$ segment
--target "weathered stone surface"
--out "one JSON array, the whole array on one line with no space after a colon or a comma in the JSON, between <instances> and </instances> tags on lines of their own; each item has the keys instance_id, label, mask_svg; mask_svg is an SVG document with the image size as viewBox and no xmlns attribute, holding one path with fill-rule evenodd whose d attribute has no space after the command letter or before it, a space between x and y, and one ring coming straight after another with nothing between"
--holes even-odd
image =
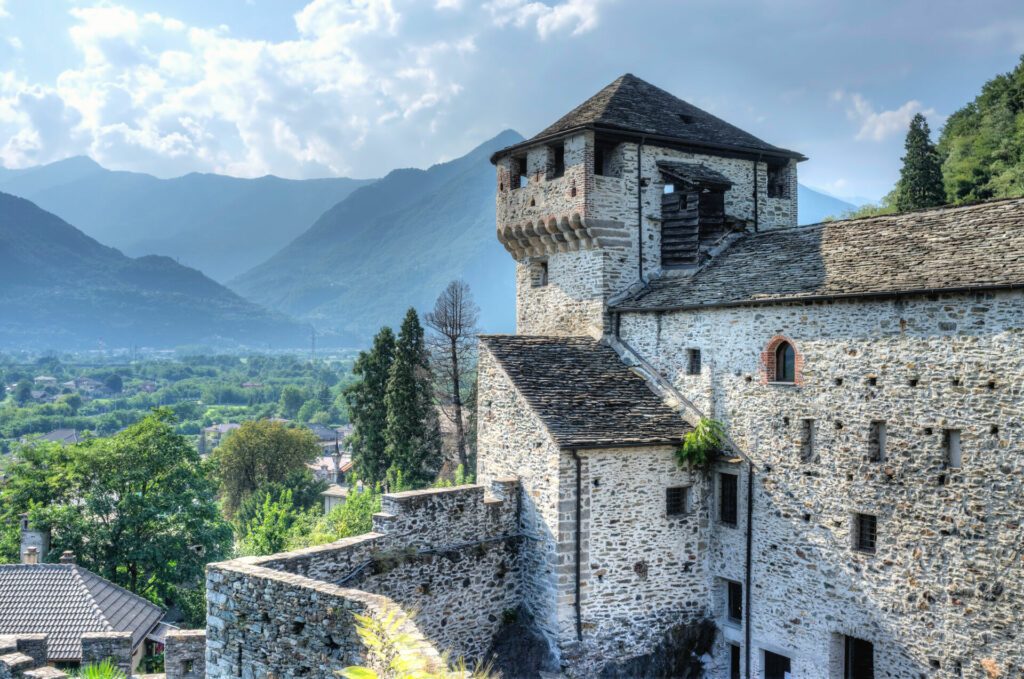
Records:
<instances>
[{"instance_id":1,"label":"weathered stone surface","mask_svg":"<svg viewBox=\"0 0 1024 679\"><path fill-rule=\"evenodd\" d=\"M200 679L206 676L205 652L206 648L206 635L205 630L172 630L167 632L165 640L164 661L166 679Z\"/></svg>"},{"instance_id":2,"label":"weathered stone surface","mask_svg":"<svg viewBox=\"0 0 1024 679\"><path fill-rule=\"evenodd\" d=\"M82 660L82 665L97 664L108 659L125 673L130 675L133 669L132 664L132 632L90 632L81 636Z\"/></svg>"}]
</instances>

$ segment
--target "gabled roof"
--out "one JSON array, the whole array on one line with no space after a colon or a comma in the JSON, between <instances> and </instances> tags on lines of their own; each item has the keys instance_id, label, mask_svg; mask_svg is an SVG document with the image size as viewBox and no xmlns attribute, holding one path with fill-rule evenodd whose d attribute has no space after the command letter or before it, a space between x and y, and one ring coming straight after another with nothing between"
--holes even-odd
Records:
<instances>
[{"instance_id":1,"label":"gabled roof","mask_svg":"<svg viewBox=\"0 0 1024 679\"><path fill-rule=\"evenodd\" d=\"M588 448L679 443L691 427L649 388L643 378L631 371L611 348L589 337L557 337L486 335L481 340L543 423L557 444L566 448Z\"/></svg>"},{"instance_id":2,"label":"gabled roof","mask_svg":"<svg viewBox=\"0 0 1024 679\"><path fill-rule=\"evenodd\" d=\"M591 129L655 137L685 145L757 155L764 155L805 160L802 154L772 145L661 89L627 72L593 96L532 138L497 152L492 157L492 162L516 149L530 146L542 141L555 138L580 129Z\"/></svg>"},{"instance_id":3,"label":"gabled roof","mask_svg":"<svg viewBox=\"0 0 1024 679\"><path fill-rule=\"evenodd\" d=\"M163 617L163 611L158 606L104 579L84 568L71 564L15 564L0 566L0 635L24 633L48 633L48 655L50 661L73 661L81 659L80 635L91 632L130 631L134 649Z\"/></svg>"},{"instance_id":4,"label":"gabled roof","mask_svg":"<svg viewBox=\"0 0 1024 679\"><path fill-rule=\"evenodd\" d=\"M667 276L650 282L649 286L615 305L616 311L681 309L840 298L878 297L1024 287L1024 199L1019 198L843 221L745 235L691 277Z\"/></svg>"}]
</instances>

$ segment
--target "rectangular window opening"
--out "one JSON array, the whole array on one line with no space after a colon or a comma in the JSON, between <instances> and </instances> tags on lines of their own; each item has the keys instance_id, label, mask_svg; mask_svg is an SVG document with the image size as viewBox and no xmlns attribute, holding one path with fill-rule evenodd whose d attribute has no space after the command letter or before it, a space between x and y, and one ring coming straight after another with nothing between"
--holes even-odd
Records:
<instances>
[{"instance_id":1,"label":"rectangular window opening","mask_svg":"<svg viewBox=\"0 0 1024 679\"><path fill-rule=\"evenodd\" d=\"M600 139L596 139L594 146L594 174L600 176L618 176L618 172L613 166L613 155L617 145L615 142Z\"/></svg>"},{"instance_id":2,"label":"rectangular window opening","mask_svg":"<svg viewBox=\"0 0 1024 679\"><path fill-rule=\"evenodd\" d=\"M857 550L868 553L875 553L877 541L877 517L873 515L859 513L855 515L854 536L854 543Z\"/></svg>"},{"instance_id":3,"label":"rectangular window opening","mask_svg":"<svg viewBox=\"0 0 1024 679\"><path fill-rule=\"evenodd\" d=\"M961 434L960 430L948 429L944 431L944 441L945 467L951 469L960 469L962 466L962 457Z\"/></svg>"},{"instance_id":4,"label":"rectangular window opening","mask_svg":"<svg viewBox=\"0 0 1024 679\"><path fill-rule=\"evenodd\" d=\"M730 679L741 679L741 647L737 644L729 644L730 654L729 675Z\"/></svg>"},{"instance_id":5,"label":"rectangular window opening","mask_svg":"<svg viewBox=\"0 0 1024 679\"><path fill-rule=\"evenodd\" d=\"M737 525L738 515L738 477L733 474L719 473L719 519L722 523L734 526Z\"/></svg>"},{"instance_id":6,"label":"rectangular window opening","mask_svg":"<svg viewBox=\"0 0 1024 679\"><path fill-rule=\"evenodd\" d=\"M844 640L844 679L874 679L873 662L873 643L864 640L846 636Z\"/></svg>"},{"instance_id":7,"label":"rectangular window opening","mask_svg":"<svg viewBox=\"0 0 1024 679\"><path fill-rule=\"evenodd\" d=\"M873 462L884 462L886 459L886 452L887 434L886 423L883 421L872 421L870 425L869 436L869 460Z\"/></svg>"},{"instance_id":8,"label":"rectangular window opening","mask_svg":"<svg viewBox=\"0 0 1024 679\"><path fill-rule=\"evenodd\" d=\"M791 675L791 659L788 657L765 650L764 653L764 679L790 679Z\"/></svg>"},{"instance_id":9,"label":"rectangular window opening","mask_svg":"<svg viewBox=\"0 0 1024 679\"><path fill-rule=\"evenodd\" d=\"M553 158L553 164L552 173L549 178L550 180L564 176L565 170L565 149L564 144L558 144L551 147Z\"/></svg>"},{"instance_id":10,"label":"rectangular window opening","mask_svg":"<svg viewBox=\"0 0 1024 679\"><path fill-rule=\"evenodd\" d=\"M513 188L525 188L528 184L527 161L526 155L513 158L513 160L515 179L513 182Z\"/></svg>"},{"instance_id":11,"label":"rectangular window opening","mask_svg":"<svg viewBox=\"0 0 1024 679\"><path fill-rule=\"evenodd\" d=\"M663 194L671 194L675 193L675 185L671 183L667 183L664 185Z\"/></svg>"},{"instance_id":12,"label":"rectangular window opening","mask_svg":"<svg viewBox=\"0 0 1024 679\"><path fill-rule=\"evenodd\" d=\"M814 457L815 441L815 420L811 419L803 419L801 422L801 461L806 462L813 461Z\"/></svg>"},{"instance_id":13,"label":"rectangular window opening","mask_svg":"<svg viewBox=\"0 0 1024 679\"><path fill-rule=\"evenodd\" d=\"M543 287L548 285L549 278L547 261L536 261L530 264L531 287Z\"/></svg>"},{"instance_id":14,"label":"rectangular window opening","mask_svg":"<svg viewBox=\"0 0 1024 679\"><path fill-rule=\"evenodd\" d=\"M701 350L696 348L687 349L687 375L700 375L702 366L701 363Z\"/></svg>"},{"instance_id":15,"label":"rectangular window opening","mask_svg":"<svg viewBox=\"0 0 1024 679\"><path fill-rule=\"evenodd\" d=\"M727 608L726 610L727 618L730 622L739 623L743 621L743 589L741 583L732 581L727 581Z\"/></svg>"},{"instance_id":16,"label":"rectangular window opening","mask_svg":"<svg viewBox=\"0 0 1024 679\"><path fill-rule=\"evenodd\" d=\"M767 170L768 198L788 198L787 166L769 164Z\"/></svg>"},{"instance_id":17,"label":"rectangular window opening","mask_svg":"<svg viewBox=\"0 0 1024 679\"><path fill-rule=\"evenodd\" d=\"M686 514L689 510L688 503L688 487L671 487L666 489L666 514L669 516L677 516Z\"/></svg>"}]
</instances>

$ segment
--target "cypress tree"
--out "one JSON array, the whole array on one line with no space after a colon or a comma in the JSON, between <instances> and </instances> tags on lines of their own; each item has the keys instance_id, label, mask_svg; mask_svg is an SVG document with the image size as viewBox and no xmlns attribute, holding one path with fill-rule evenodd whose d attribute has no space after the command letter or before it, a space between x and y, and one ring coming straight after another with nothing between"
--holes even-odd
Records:
<instances>
[{"instance_id":1,"label":"cypress tree","mask_svg":"<svg viewBox=\"0 0 1024 679\"><path fill-rule=\"evenodd\" d=\"M410 308L403 321L395 349L395 356L391 368L386 391L387 419L386 437L387 455L395 473L400 472L403 482L413 487L421 487L433 481L439 474L442 458L439 424L433 401L433 382L424 337L424 330L414 309Z\"/></svg>"},{"instance_id":2,"label":"cypress tree","mask_svg":"<svg viewBox=\"0 0 1024 679\"><path fill-rule=\"evenodd\" d=\"M930 129L923 115L917 113L911 121L905 144L906 155L902 159L903 165L900 178L896 188L896 206L899 211L904 211L939 206L946 202L941 161L935 145L930 138Z\"/></svg>"},{"instance_id":3,"label":"cypress tree","mask_svg":"<svg viewBox=\"0 0 1024 679\"><path fill-rule=\"evenodd\" d=\"M354 466L357 476L372 485L383 481L390 463L387 455L385 434L388 422L386 400L387 386L395 351L395 338L392 330L385 326L376 335L371 349L360 353L353 367L353 374L362 379L346 389L344 395L350 411L350 420L354 427L351 442Z\"/></svg>"}]
</instances>

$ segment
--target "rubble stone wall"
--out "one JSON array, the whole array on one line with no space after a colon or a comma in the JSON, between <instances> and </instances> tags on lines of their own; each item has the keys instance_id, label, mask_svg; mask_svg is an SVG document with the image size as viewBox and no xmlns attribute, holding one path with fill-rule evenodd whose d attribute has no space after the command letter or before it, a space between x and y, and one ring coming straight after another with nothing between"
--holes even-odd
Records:
<instances>
[{"instance_id":1,"label":"rubble stone wall","mask_svg":"<svg viewBox=\"0 0 1024 679\"><path fill-rule=\"evenodd\" d=\"M754 461L753 553L752 658L755 672L761 669L765 650L791 657L795 676L841 677L844 634L873 643L876 676L980 677L1015 676L1024 672L1024 647L1018 631L1024 621L1018 602L1024 599L1021 517L1024 513L1024 421L1021 400L1024 377L1024 294L1008 292L885 300L779 305L623 316L622 337L706 413L725 422L733 439ZM743 581L745 546L745 466L733 464L715 471L739 474L739 523L732 528L717 521L713 498L709 559L712 605L724 631L719 643L743 643L742 626L723 625L725 580ZM761 381L762 349L776 334L790 337L802 359L802 382L795 386ZM877 545L874 554L857 550L855 515L877 516ZM963 460L958 469L946 463L948 430L959 431ZM881 461L875 459L871 422L885 422L886 440ZM687 348L702 349L702 374L686 376ZM805 427L813 426L813 449L809 457L801 450ZM721 647L715 658L729 657Z\"/></svg>"}]
</instances>

